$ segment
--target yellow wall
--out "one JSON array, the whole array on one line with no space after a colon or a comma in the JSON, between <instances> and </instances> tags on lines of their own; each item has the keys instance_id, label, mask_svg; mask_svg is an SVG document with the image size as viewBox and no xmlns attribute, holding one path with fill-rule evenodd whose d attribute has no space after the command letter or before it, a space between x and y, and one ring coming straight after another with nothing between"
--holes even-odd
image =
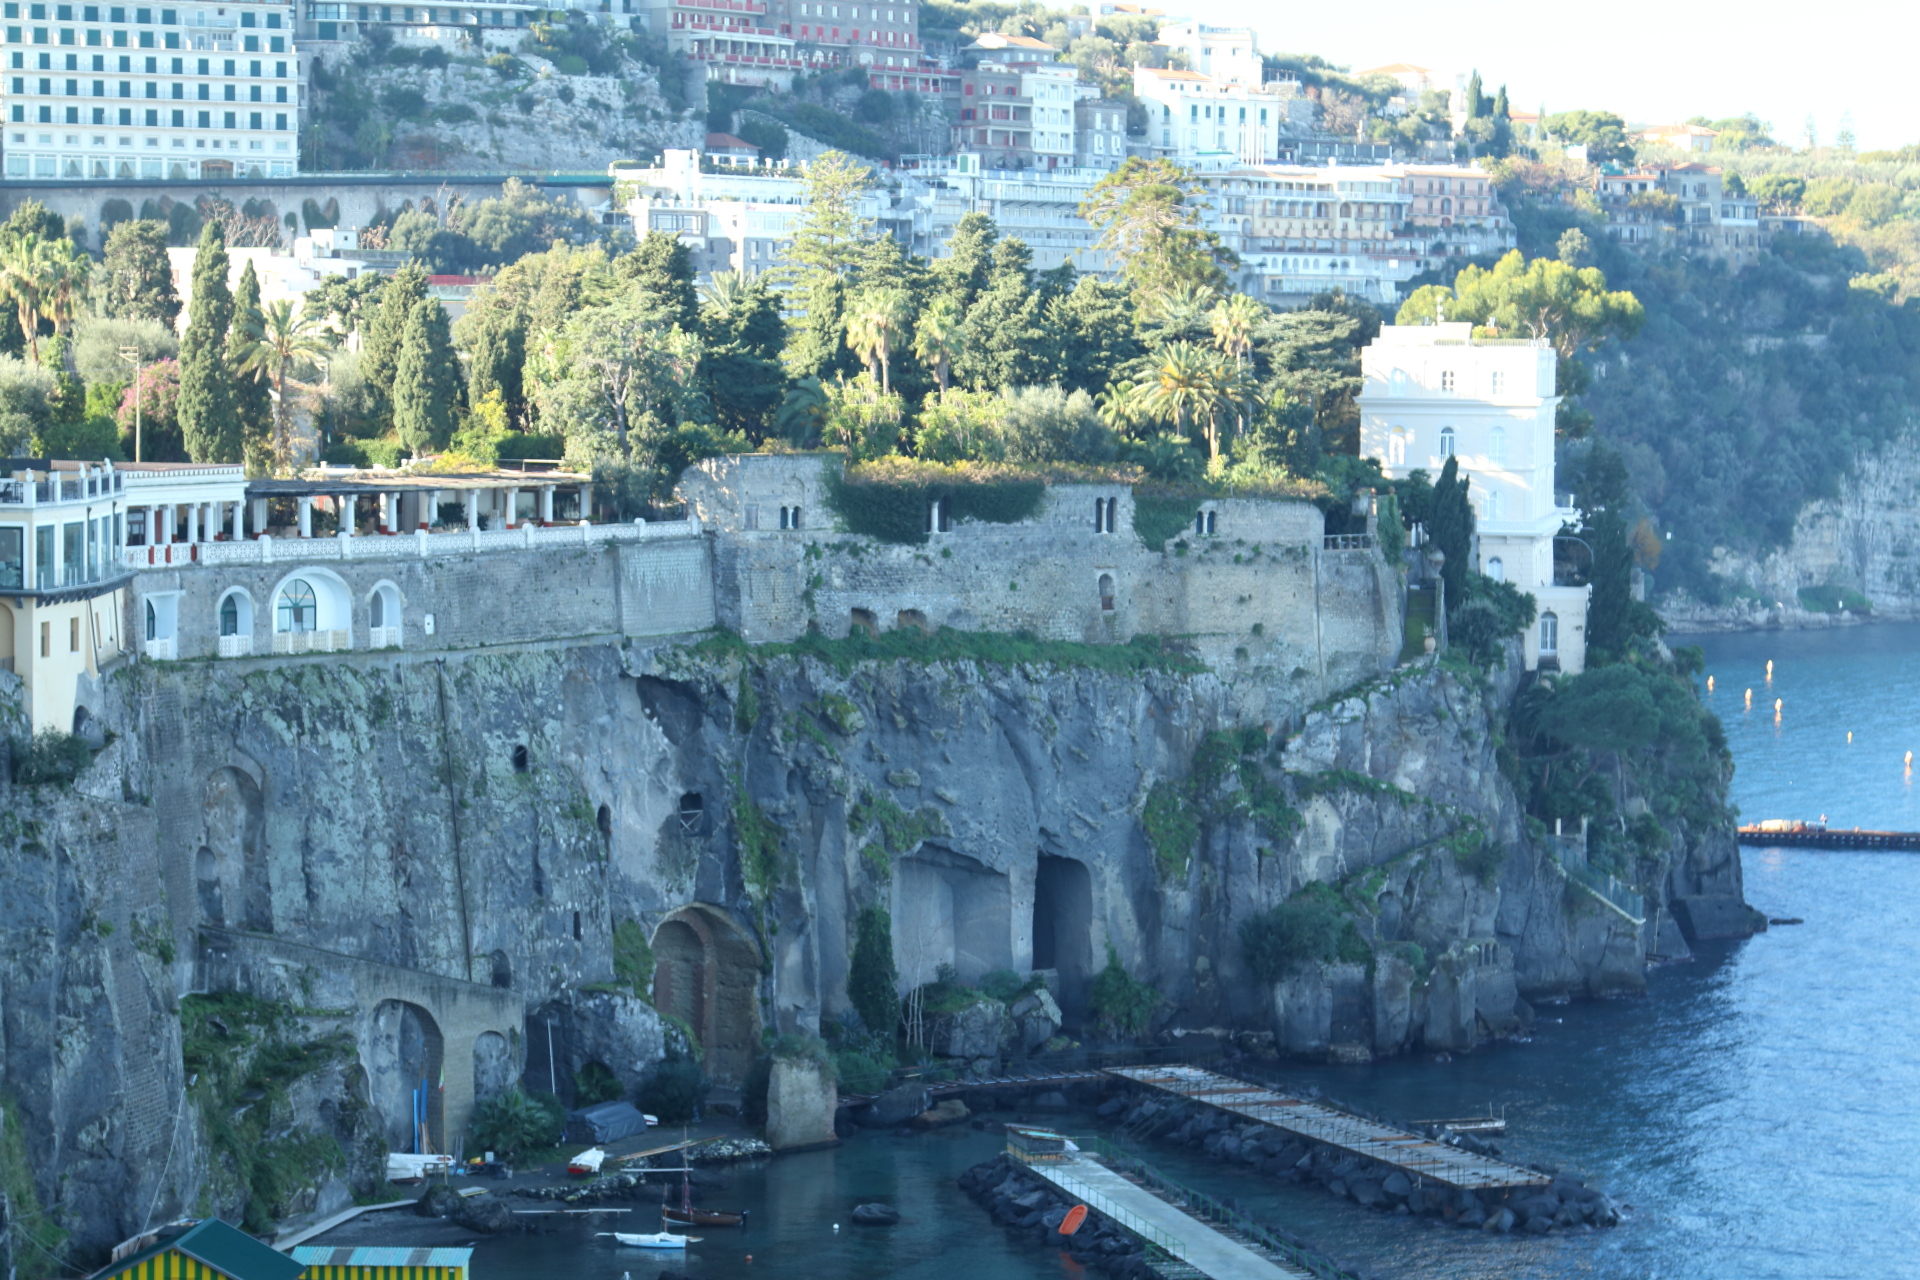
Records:
<instances>
[{"instance_id":1,"label":"yellow wall","mask_svg":"<svg viewBox=\"0 0 1920 1280\"><path fill-rule=\"evenodd\" d=\"M11 640L15 671L25 683L34 731L50 727L71 732L80 676L93 676L123 650L123 591L116 591L86 600L54 604L32 602L20 609L0 606L12 619ZM6 654L6 640L0 640L0 657Z\"/></svg>"}]
</instances>

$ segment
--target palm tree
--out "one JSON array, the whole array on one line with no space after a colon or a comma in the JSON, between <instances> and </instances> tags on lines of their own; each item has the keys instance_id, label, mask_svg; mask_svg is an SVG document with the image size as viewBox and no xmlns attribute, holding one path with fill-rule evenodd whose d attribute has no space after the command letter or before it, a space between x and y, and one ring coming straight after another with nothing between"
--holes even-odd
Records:
<instances>
[{"instance_id":1,"label":"palm tree","mask_svg":"<svg viewBox=\"0 0 1920 1280\"><path fill-rule=\"evenodd\" d=\"M27 343L30 360L38 366L38 325L45 312L48 296L56 284L56 268L51 246L36 233L26 232L7 237L0 244L0 297L14 305L19 325Z\"/></svg>"},{"instance_id":2,"label":"palm tree","mask_svg":"<svg viewBox=\"0 0 1920 1280\"><path fill-rule=\"evenodd\" d=\"M1175 341L1166 345L1149 358L1144 378L1136 384L1131 395L1138 398L1141 409L1154 417L1172 422L1177 432L1184 434L1190 414L1196 418L1205 413L1216 396L1212 353L1196 344Z\"/></svg>"},{"instance_id":3,"label":"palm tree","mask_svg":"<svg viewBox=\"0 0 1920 1280\"><path fill-rule=\"evenodd\" d=\"M72 240L62 238L43 247L50 279L42 303L43 315L54 322L57 332L67 332L76 316L93 268L93 260L78 249Z\"/></svg>"},{"instance_id":4,"label":"palm tree","mask_svg":"<svg viewBox=\"0 0 1920 1280\"><path fill-rule=\"evenodd\" d=\"M890 390L889 372L890 358L897 340L903 336L911 319L911 299L903 289L883 288L863 293L846 314L847 343L879 378L883 394Z\"/></svg>"},{"instance_id":5,"label":"palm tree","mask_svg":"<svg viewBox=\"0 0 1920 1280\"><path fill-rule=\"evenodd\" d=\"M322 362L333 347L333 335L318 316L304 310L295 318L292 300L281 299L266 303L246 320L247 339L240 352L239 366L234 372L274 378L275 416L274 458L277 469L291 466L291 401L286 388L294 368L304 361Z\"/></svg>"},{"instance_id":6,"label":"palm tree","mask_svg":"<svg viewBox=\"0 0 1920 1280\"><path fill-rule=\"evenodd\" d=\"M730 313L747 300L749 295L750 283L742 273L735 271L715 272L707 283L699 289L701 301L708 307L722 313Z\"/></svg>"},{"instance_id":7,"label":"palm tree","mask_svg":"<svg viewBox=\"0 0 1920 1280\"><path fill-rule=\"evenodd\" d=\"M1198 323L1216 302L1215 291L1209 287L1188 282L1182 282L1155 293L1149 301L1149 319L1164 328L1177 329Z\"/></svg>"},{"instance_id":8,"label":"palm tree","mask_svg":"<svg viewBox=\"0 0 1920 1280\"><path fill-rule=\"evenodd\" d=\"M942 295L918 319L913 343L914 354L931 368L940 391L944 395L950 383L952 366L964 347L964 312L955 298Z\"/></svg>"},{"instance_id":9,"label":"palm tree","mask_svg":"<svg viewBox=\"0 0 1920 1280\"><path fill-rule=\"evenodd\" d=\"M1251 349L1254 328L1267 310L1254 299L1243 293L1235 293L1215 306L1210 317L1211 326L1215 347L1234 360L1235 402L1244 405L1251 397L1251 390L1236 385L1247 377L1244 362ZM1245 432L1244 409L1236 418L1237 430Z\"/></svg>"},{"instance_id":10,"label":"palm tree","mask_svg":"<svg viewBox=\"0 0 1920 1280\"><path fill-rule=\"evenodd\" d=\"M1229 364L1223 352L1208 353L1211 367L1213 398L1208 407L1208 436L1211 458L1219 459L1221 448L1218 414L1228 408L1236 409L1236 422L1244 429L1245 408L1257 395L1258 387L1249 370L1236 362Z\"/></svg>"}]
</instances>

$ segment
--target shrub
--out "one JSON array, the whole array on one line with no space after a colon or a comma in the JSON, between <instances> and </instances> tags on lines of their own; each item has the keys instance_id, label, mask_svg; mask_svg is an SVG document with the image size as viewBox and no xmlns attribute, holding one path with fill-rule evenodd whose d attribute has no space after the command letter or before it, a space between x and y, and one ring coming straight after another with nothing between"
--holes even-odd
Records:
<instances>
[{"instance_id":1,"label":"shrub","mask_svg":"<svg viewBox=\"0 0 1920 1280\"><path fill-rule=\"evenodd\" d=\"M864 123L883 124L892 119L895 105L892 95L882 89L868 88L858 99L853 113L855 119Z\"/></svg>"},{"instance_id":2,"label":"shrub","mask_svg":"<svg viewBox=\"0 0 1920 1280\"><path fill-rule=\"evenodd\" d=\"M617 1077L609 1067L599 1061L589 1061L576 1074L574 1084L574 1107L586 1107L621 1098L624 1090Z\"/></svg>"},{"instance_id":3,"label":"shrub","mask_svg":"<svg viewBox=\"0 0 1920 1280\"><path fill-rule=\"evenodd\" d=\"M883 1091L887 1086L890 1076L890 1068L878 1059L858 1050L842 1050L834 1055L834 1066L840 1089L847 1093L871 1094Z\"/></svg>"},{"instance_id":4,"label":"shrub","mask_svg":"<svg viewBox=\"0 0 1920 1280\"><path fill-rule=\"evenodd\" d=\"M828 501L850 531L896 544L924 544L929 536L926 527L930 502L941 501L950 523L971 520L1009 525L1032 517L1038 510L1046 487L1041 479L1013 468L982 464L945 465L892 458L850 469L843 475L828 472Z\"/></svg>"},{"instance_id":5,"label":"shrub","mask_svg":"<svg viewBox=\"0 0 1920 1280\"><path fill-rule=\"evenodd\" d=\"M496 457L504 459L560 459L564 452L564 440L557 435L510 432L501 437L495 445Z\"/></svg>"},{"instance_id":6,"label":"shrub","mask_svg":"<svg viewBox=\"0 0 1920 1280\"><path fill-rule=\"evenodd\" d=\"M1195 514L1200 509L1200 496L1179 494L1163 495L1143 493L1136 489L1134 496L1133 527L1136 535L1147 548L1157 551L1163 550L1168 539L1191 527Z\"/></svg>"},{"instance_id":7,"label":"shrub","mask_svg":"<svg viewBox=\"0 0 1920 1280\"><path fill-rule=\"evenodd\" d=\"M475 1109L470 1125L471 1146L505 1156L550 1148L559 1144L564 1134L565 1114L557 1102L535 1097L516 1087L483 1103Z\"/></svg>"},{"instance_id":8,"label":"shrub","mask_svg":"<svg viewBox=\"0 0 1920 1280\"><path fill-rule=\"evenodd\" d=\"M1026 984L1013 970L998 969L986 973L979 981L979 991L993 999L1005 1003L1010 1003L1021 995Z\"/></svg>"},{"instance_id":9,"label":"shrub","mask_svg":"<svg viewBox=\"0 0 1920 1280\"><path fill-rule=\"evenodd\" d=\"M436 107L432 113L433 119L442 123L454 124L469 122L477 118L477 114L473 107L464 103L451 103Z\"/></svg>"},{"instance_id":10,"label":"shrub","mask_svg":"<svg viewBox=\"0 0 1920 1280\"><path fill-rule=\"evenodd\" d=\"M1364 962L1369 954L1365 943L1334 889L1320 881L1303 887L1288 900L1241 923L1240 936L1243 953L1256 978L1265 983L1278 982L1308 963Z\"/></svg>"},{"instance_id":11,"label":"shrub","mask_svg":"<svg viewBox=\"0 0 1920 1280\"><path fill-rule=\"evenodd\" d=\"M84 739L76 735L47 727L28 740L16 739L11 743L12 779L22 785L69 784L91 763L92 755Z\"/></svg>"},{"instance_id":12,"label":"shrub","mask_svg":"<svg viewBox=\"0 0 1920 1280\"><path fill-rule=\"evenodd\" d=\"M440 69L449 65L450 57L445 49L437 45L431 45L420 50L418 56L418 64L427 69Z\"/></svg>"},{"instance_id":13,"label":"shrub","mask_svg":"<svg viewBox=\"0 0 1920 1280\"><path fill-rule=\"evenodd\" d=\"M644 927L634 920L623 920L615 927L612 938L614 974L617 982L629 988L636 997L650 1000L655 961Z\"/></svg>"},{"instance_id":14,"label":"shrub","mask_svg":"<svg viewBox=\"0 0 1920 1280\"><path fill-rule=\"evenodd\" d=\"M1108 944L1106 966L1095 979L1089 993L1088 1007L1098 1027L1112 1036L1137 1037L1146 1031L1162 998L1154 987L1135 978L1125 970L1114 947Z\"/></svg>"},{"instance_id":15,"label":"shrub","mask_svg":"<svg viewBox=\"0 0 1920 1280\"><path fill-rule=\"evenodd\" d=\"M695 1119L711 1087L698 1063L689 1058L670 1057L658 1065L638 1092L639 1104L642 1110L657 1117L662 1124L685 1123Z\"/></svg>"},{"instance_id":16,"label":"shrub","mask_svg":"<svg viewBox=\"0 0 1920 1280\"><path fill-rule=\"evenodd\" d=\"M899 1023L898 977L892 957L892 934L890 914L880 906L868 906L859 913L856 929L856 942L850 961L848 981L848 998L869 1033L890 1039Z\"/></svg>"}]
</instances>

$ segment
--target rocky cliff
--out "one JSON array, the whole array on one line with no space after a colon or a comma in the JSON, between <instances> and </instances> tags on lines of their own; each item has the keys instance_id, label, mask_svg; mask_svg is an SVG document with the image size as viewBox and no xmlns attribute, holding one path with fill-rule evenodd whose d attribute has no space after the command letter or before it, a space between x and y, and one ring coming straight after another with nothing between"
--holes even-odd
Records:
<instances>
[{"instance_id":1,"label":"rocky cliff","mask_svg":"<svg viewBox=\"0 0 1920 1280\"><path fill-rule=\"evenodd\" d=\"M903 982L1047 970L1070 1029L1088 1023L1089 987L1109 955L1161 993L1156 1030L1225 1026L1271 1034L1288 1051L1364 1057L1423 1047L1462 1049L1525 1025L1529 1000L1638 989L1672 899L1738 904L1739 869L1726 833L1676 833L1633 877L1649 902L1642 925L1577 879L1581 850L1526 821L1501 756L1516 680L1426 661L1309 707L1284 690L1250 693L1179 655L1144 647L982 640L977 658L876 657L864 639L753 647L720 636L694 644L579 644L439 655L384 653L142 665L112 675L101 715L114 737L74 787L13 788L6 804L5 1088L30 1142L38 1193L84 1254L183 1210L265 1204L272 1214L322 1207L373 1176L368 1151L416 1139L410 1093L428 1080L428 1138L442 1150L458 1143L471 1107L518 1076L568 1094L574 1073L595 1062L632 1087L662 1054L664 1013L701 1039L715 1075L743 1075L767 1026L787 1033L851 1019L846 982L859 909L887 905ZM1241 937L1247 924L1304 893L1327 907L1357 945L1259 977ZM259 1113L240 1130L224 1127L227 1104ZM336 1151L292 1177L298 1155Z\"/></svg>"},{"instance_id":2,"label":"rocky cliff","mask_svg":"<svg viewBox=\"0 0 1920 1280\"><path fill-rule=\"evenodd\" d=\"M1733 586L1733 599L1710 605L1681 592L1660 599L1660 611L1675 630L1730 630L1841 625L1870 616L1909 619L1920 615L1920 434L1910 434L1858 459L1833 496L1810 501L1799 513L1787 546L1759 554L1718 547L1709 564L1713 572Z\"/></svg>"}]
</instances>

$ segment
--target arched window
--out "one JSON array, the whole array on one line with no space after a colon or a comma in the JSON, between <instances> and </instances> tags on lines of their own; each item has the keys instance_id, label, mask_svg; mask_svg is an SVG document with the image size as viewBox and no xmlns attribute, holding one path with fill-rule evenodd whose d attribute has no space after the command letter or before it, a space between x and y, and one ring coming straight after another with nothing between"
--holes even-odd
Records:
<instances>
[{"instance_id":1,"label":"arched window","mask_svg":"<svg viewBox=\"0 0 1920 1280\"><path fill-rule=\"evenodd\" d=\"M1403 428L1395 427L1392 432L1389 439L1389 464L1395 466L1404 465L1406 461L1407 433Z\"/></svg>"},{"instance_id":2,"label":"arched window","mask_svg":"<svg viewBox=\"0 0 1920 1280\"><path fill-rule=\"evenodd\" d=\"M158 625L154 603L150 600L145 603L146 632L145 638L150 641L157 639Z\"/></svg>"},{"instance_id":3,"label":"arched window","mask_svg":"<svg viewBox=\"0 0 1920 1280\"><path fill-rule=\"evenodd\" d=\"M1498 521L1501 517L1501 494L1497 491L1489 491L1486 496L1485 503L1485 519L1489 521Z\"/></svg>"},{"instance_id":4,"label":"arched window","mask_svg":"<svg viewBox=\"0 0 1920 1280\"><path fill-rule=\"evenodd\" d=\"M1544 612L1539 619L1539 648L1542 656L1557 655L1557 646L1558 628L1557 615L1551 612Z\"/></svg>"},{"instance_id":5,"label":"arched window","mask_svg":"<svg viewBox=\"0 0 1920 1280\"><path fill-rule=\"evenodd\" d=\"M385 603L382 593L376 591L372 596L369 603L369 626L376 628L385 627Z\"/></svg>"},{"instance_id":6,"label":"arched window","mask_svg":"<svg viewBox=\"0 0 1920 1280\"><path fill-rule=\"evenodd\" d=\"M237 635L240 629L238 597L230 593L221 602L219 609L219 636L226 637Z\"/></svg>"},{"instance_id":7,"label":"arched window","mask_svg":"<svg viewBox=\"0 0 1920 1280\"><path fill-rule=\"evenodd\" d=\"M1405 396L1408 383L1408 377L1405 369L1395 368L1390 375L1390 394L1394 396Z\"/></svg>"},{"instance_id":8,"label":"arched window","mask_svg":"<svg viewBox=\"0 0 1920 1280\"><path fill-rule=\"evenodd\" d=\"M1496 582L1504 582L1504 565L1501 557L1494 557L1488 560L1486 568L1486 576Z\"/></svg>"},{"instance_id":9,"label":"arched window","mask_svg":"<svg viewBox=\"0 0 1920 1280\"><path fill-rule=\"evenodd\" d=\"M283 632L313 632L317 627L317 604L315 595L310 585L300 578L288 582L281 592L276 609L276 630Z\"/></svg>"},{"instance_id":10,"label":"arched window","mask_svg":"<svg viewBox=\"0 0 1920 1280\"><path fill-rule=\"evenodd\" d=\"M1506 458L1506 433L1503 427L1495 426L1490 430L1488 451L1490 460L1495 464L1504 465Z\"/></svg>"},{"instance_id":11,"label":"arched window","mask_svg":"<svg viewBox=\"0 0 1920 1280\"><path fill-rule=\"evenodd\" d=\"M1445 458L1455 456L1456 434L1452 426L1442 427L1440 434L1440 457Z\"/></svg>"},{"instance_id":12,"label":"arched window","mask_svg":"<svg viewBox=\"0 0 1920 1280\"><path fill-rule=\"evenodd\" d=\"M1102 573L1098 580L1098 588L1102 612L1112 612L1115 608L1115 585L1112 575Z\"/></svg>"}]
</instances>

